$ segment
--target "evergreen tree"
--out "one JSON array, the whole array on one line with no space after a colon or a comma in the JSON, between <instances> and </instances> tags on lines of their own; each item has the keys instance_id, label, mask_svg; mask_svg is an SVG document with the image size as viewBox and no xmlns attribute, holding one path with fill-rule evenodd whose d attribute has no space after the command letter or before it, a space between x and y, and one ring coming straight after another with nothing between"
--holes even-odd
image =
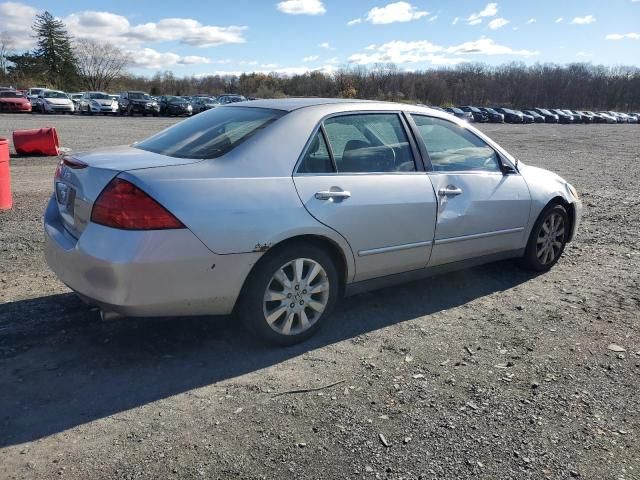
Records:
<instances>
[{"instance_id":1,"label":"evergreen tree","mask_svg":"<svg viewBox=\"0 0 640 480\"><path fill-rule=\"evenodd\" d=\"M45 77L52 83L59 88L68 88L76 82L77 75L76 70L75 60L71 43L71 37L62 21L53 17L47 10L45 12L36 16L34 23L32 27L37 41L37 48L34 53L37 57L41 59L43 64Z\"/></svg>"}]
</instances>

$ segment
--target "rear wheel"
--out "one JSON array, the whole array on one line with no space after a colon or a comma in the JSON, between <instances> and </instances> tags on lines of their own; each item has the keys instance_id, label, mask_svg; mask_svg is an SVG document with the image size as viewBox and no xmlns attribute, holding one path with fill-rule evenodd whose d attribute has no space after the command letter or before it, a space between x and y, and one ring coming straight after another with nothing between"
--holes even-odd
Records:
<instances>
[{"instance_id":1,"label":"rear wheel","mask_svg":"<svg viewBox=\"0 0 640 480\"><path fill-rule=\"evenodd\" d=\"M271 253L258 264L248 279L239 302L237 313L245 325L253 332L266 341L282 345L291 345L309 338L324 324L336 302L339 289L339 278L335 264L330 255L323 249L312 244L301 244L282 249Z\"/></svg>"},{"instance_id":2,"label":"rear wheel","mask_svg":"<svg viewBox=\"0 0 640 480\"><path fill-rule=\"evenodd\" d=\"M565 248L568 239L570 228L569 217L565 208L557 203L549 206L541 213L532 230L522 261L524 267L536 271L547 271L557 263Z\"/></svg>"}]
</instances>

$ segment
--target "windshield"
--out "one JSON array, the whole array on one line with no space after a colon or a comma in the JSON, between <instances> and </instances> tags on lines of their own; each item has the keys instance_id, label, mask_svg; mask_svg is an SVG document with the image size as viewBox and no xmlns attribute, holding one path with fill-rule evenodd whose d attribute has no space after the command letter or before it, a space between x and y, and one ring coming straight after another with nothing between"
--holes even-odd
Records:
<instances>
[{"instance_id":1,"label":"windshield","mask_svg":"<svg viewBox=\"0 0 640 480\"><path fill-rule=\"evenodd\" d=\"M25 98L24 95L20 94L16 92L8 91L0 91L0 98Z\"/></svg>"},{"instance_id":2,"label":"windshield","mask_svg":"<svg viewBox=\"0 0 640 480\"><path fill-rule=\"evenodd\" d=\"M129 93L128 97L132 100L146 100L150 102L151 98L148 94L142 93Z\"/></svg>"},{"instance_id":3,"label":"windshield","mask_svg":"<svg viewBox=\"0 0 640 480\"><path fill-rule=\"evenodd\" d=\"M551 112L545 109L543 109L539 108L538 111L544 115L551 115Z\"/></svg>"},{"instance_id":4,"label":"windshield","mask_svg":"<svg viewBox=\"0 0 640 480\"><path fill-rule=\"evenodd\" d=\"M99 92L95 92L97 93L90 93L89 96L92 99L105 99L109 100L112 98L107 94Z\"/></svg>"},{"instance_id":5,"label":"windshield","mask_svg":"<svg viewBox=\"0 0 640 480\"><path fill-rule=\"evenodd\" d=\"M244 107L224 107L210 110L175 125L136 145L139 149L177 158L212 159L222 156L253 135L257 132L283 116L286 112L278 110Z\"/></svg>"},{"instance_id":6,"label":"windshield","mask_svg":"<svg viewBox=\"0 0 640 480\"><path fill-rule=\"evenodd\" d=\"M172 103L187 103L187 102L184 98L173 96L168 96L170 97L166 97L167 102Z\"/></svg>"},{"instance_id":7,"label":"windshield","mask_svg":"<svg viewBox=\"0 0 640 480\"><path fill-rule=\"evenodd\" d=\"M38 94L42 93L43 89L31 89L30 92L31 95L40 95Z\"/></svg>"},{"instance_id":8,"label":"windshield","mask_svg":"<svg viewBox=\"0 0 640 480\"><path fill-rule=\"evenodd\" d=\"M57 91L46 91L42 94L44 98L53 98L64 99L68 99L67 95L65 93Z\"/></svg>"}]
</instances>

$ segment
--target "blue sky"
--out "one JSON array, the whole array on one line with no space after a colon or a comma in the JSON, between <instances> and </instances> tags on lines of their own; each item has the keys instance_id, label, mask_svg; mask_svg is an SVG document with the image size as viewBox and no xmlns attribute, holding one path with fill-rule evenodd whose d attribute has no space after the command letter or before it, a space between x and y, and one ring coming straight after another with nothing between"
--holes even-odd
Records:
<instances>
[{"instance_id":1,"label":"blue sky","mask_svg":"<svg viewBox=\"0 0 640 480\"><path fill-rule=\"evenodd\" d=\"M62 19L74 35L113 43L128 51L134 60L131 71L150 75L159 70L172 70L177 75L271 71L287 74L319 69L330 73L339 67L394 62L402 69L417 70L469 61L496 64L514 61L529 63L544 62L640 65L640 0L513 0L494 2L475 0L414 0L410 1L358 0L212 0L208 2L189 0L177 2L137 0L81 1L32 0L25 2L0 2L0 30L10 37L17 50L32 46L29 27L36 12L45 10Z\"/></svg>"}]
</instances>

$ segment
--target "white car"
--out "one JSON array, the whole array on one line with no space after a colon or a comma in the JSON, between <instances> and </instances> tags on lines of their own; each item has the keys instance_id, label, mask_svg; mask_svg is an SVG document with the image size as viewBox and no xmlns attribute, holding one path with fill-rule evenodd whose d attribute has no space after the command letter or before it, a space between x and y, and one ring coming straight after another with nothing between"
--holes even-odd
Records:
<instances>
[{"instance_id":1,"label":"white car","mask_svg":"<svg viewBox=\"0 0 640 480\"><path fill-rule=\"evenodd\" d=\"M75 110L74 104L67 94L61 91L53 90L43 90L38 96L34 106L34 110L43 113L67 113L72 114Z\"/></svg>"}]
</instances>

